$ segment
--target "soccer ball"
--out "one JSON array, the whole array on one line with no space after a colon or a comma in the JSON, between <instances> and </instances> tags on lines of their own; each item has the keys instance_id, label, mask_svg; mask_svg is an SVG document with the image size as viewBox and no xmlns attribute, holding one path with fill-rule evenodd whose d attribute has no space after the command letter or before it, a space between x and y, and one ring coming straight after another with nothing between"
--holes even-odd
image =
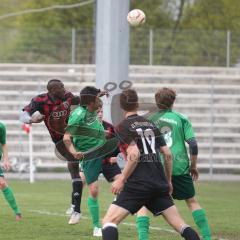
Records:
<instances>
[{"instance_id":1,"label":"soccer ball","mask_svg":"<svg viewBox=\"0 0 240 240\"><path fill-rule=\"evenodd\" d=\"M142 10L138 9L133 9L135 10L131 10L128 14L127 17L127 21L129 22L131 26L137 26L142 25L145 21L146 17L145 14Z\"/></svg>"}]
</instances>

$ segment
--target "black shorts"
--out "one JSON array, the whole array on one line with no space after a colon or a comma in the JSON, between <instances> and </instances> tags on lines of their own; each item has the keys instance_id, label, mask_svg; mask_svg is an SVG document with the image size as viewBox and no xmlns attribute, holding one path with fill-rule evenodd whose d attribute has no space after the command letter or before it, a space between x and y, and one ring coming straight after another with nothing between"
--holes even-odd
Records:
<instances>
[{"instance_id":1,"label":"black shorts","mask_svg":"<svg viewBox=\"0 0 240 240\"><path fill-rule=\"evenodd\" d=\"M163 211L174 205L173 199L172 198L169 194L168 192L162 193L158 193L158 191L144 192L131 192L127 190L124 189L117 197L112 203L127 210L132 214L134 214L144 206L155 216L156 216L160 215Z\"/></svg>"},{"instance_id":2,"label":"black shorts","mask_svg":"<svg viewBox=\"0 0 240 240\"><path fill-rule=\"evenodd\" d=\"M116 163L110 164L112 163L104 163L106 164L102 164L102 173L105 178L108 182L112 182L113 181L115 176L119 174L121 174L121 170L118 164Z\"/></svg>"}]
</instances>

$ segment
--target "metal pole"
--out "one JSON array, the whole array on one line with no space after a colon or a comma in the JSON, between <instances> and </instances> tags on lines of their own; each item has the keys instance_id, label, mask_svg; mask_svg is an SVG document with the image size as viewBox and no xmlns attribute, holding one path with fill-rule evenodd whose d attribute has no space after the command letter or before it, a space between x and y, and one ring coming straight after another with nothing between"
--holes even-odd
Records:
<instances>
[{"instance_id":1,"label":"metal pole","mask_svg":"<svg viewBox=\"0 0 240 240\"><path fill-rule=\"evenodd\" d=\"M230 47L231 45L231 33L228 29L227 34L227 42L226 57L226 67L230 67L230 63L231 51Z\"/></svg>"},{"instance_id":2,"label":"metal pole","mask_svg":"<svg viewBox=\"0 0 240 240\"><path fill-rule=\"evenodd\" d=\"M214 121L214 91L213 80L211 77L210 85L211 83L210 94L211 94L210 97L210 145L209 143L210 149L209 163L210 169L209 167L210 180L214 179L213 178L213 139L214 125L213 127Z\"/></svg>"},{"instance_id":3,"label":"metal pole","mask_svg":"<svg viewBox=\"0 0 240 240\"><path fill-rule=\"evenodd\" d=\"M153 30L154 29L150 28L149 33L149 65L153 65Z\"/></svg>"},{"instance_id":4,"label":"metal pole","mask_svg":"<svg viewBox=\"0 0 240 240\"><path fill-rule=\"evenodd\" d=\"M74 64L76 63L76 29L73 28L72 31L72 47L71 51L72 49L71 58L71 63Z\"/></svg>"},{"instance_id":5,"label":"metal pole","mask_svg":"<svg viewBox=\"0 0 240 240\"><path fill-rule=\"evenodd\" d=\"M30 128L28 136L29 134L29 171L30 183L34 183L35 182L34 179L34 172L33 157L33 140L32 131L32 127L31 125L29 126Z\"/></svg>"},{"instance_id":6,"label":"metal pole","mask_svg":"<svg viewBox=\"0 0 240 240\"><path fill-rule=\"evenodd\" d=\"M110 98L102 100L104 101L103 110L105 119L115 124L122 120L121 110L117 99L119 95L121 84L124 80L128 80L129 51L129 26L127 20L127 16L130 4L129 0L97 0L97 7L96 52L96 86L99 88L106 88L111 82L116 86L115 90L110 91Z\"/></svg>"}]
</instances>

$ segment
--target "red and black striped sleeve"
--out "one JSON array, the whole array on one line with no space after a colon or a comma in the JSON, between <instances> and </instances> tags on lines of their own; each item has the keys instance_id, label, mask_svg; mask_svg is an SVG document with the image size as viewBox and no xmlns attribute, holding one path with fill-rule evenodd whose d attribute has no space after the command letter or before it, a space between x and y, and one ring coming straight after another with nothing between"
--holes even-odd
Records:
<instances>
[{"instance_id":1,"label":"red and black striped sleeve","mask_svg":"<svg viewBox=\"0 0 240 240\"><path fill-rule=\"evenodd\" d=\"M39 95L33 98L29 104L23 108L23 111L25 111L29 113L31 116L34 112L39 111L41 114L43 111L43 105L45 101L47 96L44 94L40 95Z\"/></svg>"}]
</instances>

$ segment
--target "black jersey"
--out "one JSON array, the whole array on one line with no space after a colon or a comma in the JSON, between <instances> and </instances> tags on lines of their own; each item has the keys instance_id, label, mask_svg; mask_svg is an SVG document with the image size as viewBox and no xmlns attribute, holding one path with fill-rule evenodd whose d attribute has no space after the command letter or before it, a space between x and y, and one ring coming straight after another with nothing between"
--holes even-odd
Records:
<instances>
[{"instance_id":1,"label":"black jersey","mask_svg":"<svg viewBox=\"0 0 240 240\"><path fill-rule=\"evenodd\" d=\"M129 144L134 141L137 145L140 152L140 156L139 161L134 171L129 177L125 186L128 190L135 191L146 191L154 189L158 189L164 192L168 190L168 184L165 176L163 167L160 160L160 147L166 145L164 140L156 126L151 121L144 118L138 115L131 115L119 124L116 129L116 133L119 138L120 142L121 148L126 150Z\"/></svg>"}]
</instances>

